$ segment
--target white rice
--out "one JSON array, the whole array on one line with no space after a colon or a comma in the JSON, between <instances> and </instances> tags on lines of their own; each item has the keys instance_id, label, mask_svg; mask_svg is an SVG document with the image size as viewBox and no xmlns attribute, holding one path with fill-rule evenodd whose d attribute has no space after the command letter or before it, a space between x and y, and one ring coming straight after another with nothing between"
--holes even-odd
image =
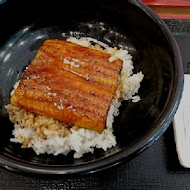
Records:
<instances>
[{"instance_id":1,"label":"white rice","mask_svg":"<svg viewBox=\"0 0 190 190\"><path fill-rule=\"evenodd\" d=\"M69 129L64 126L66 125L54 119L41 116L35 116L35 115L17 107L10 105L6 106L9 113L10 120L15 124L13 132L14 137L9 140L16 143L21 143L23 148L27 148L31 147L37 155L46 153L55 155L62 154L67 155L70 151L74 150L74 158L78 158L82 157L86 153L93 152L95 148L103 149L105 151L110 148L116 146L117 143L114 135L112 126L114 121L114 117L119 116L119 108L123 100L132 100L133 103L137 102L141 99L137 94L140 87L140 83L143 79L142 71L133 75L133 66L132 57L127 50L120 49L108 47L107 45L92 38L85 38L77 39L73 37L69 37L68 41L73 42L80 45L100 50L110 54L109 62L111 62L119 58L119 59L123 60L123 68L120 76L118 82L118 88L115 97L112 101L107 117L106 125L106 129L100 134L98 132L74 126ZM91 43L91 40L97 44L94 47ZM46 126L40 128L36 123L40 124L40 126ZM17 87L18 83L14 86Z\"/></svg>"}]
</instances>

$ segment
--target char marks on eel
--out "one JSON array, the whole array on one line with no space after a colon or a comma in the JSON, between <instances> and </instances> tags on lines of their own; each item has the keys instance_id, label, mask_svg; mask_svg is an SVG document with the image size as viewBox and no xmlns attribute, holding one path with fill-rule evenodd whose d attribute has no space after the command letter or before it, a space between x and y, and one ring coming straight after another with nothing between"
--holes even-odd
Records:
<instances>
[{"instance_id":1,"label":"char marks on eel","mask_svg":"<svg viewBox=\"0 0 190 190\"><path fill-rule=\"evenodd\" d=\"M118 59L111 62L109 61L110 55L104 52L81 46L71 42L60 40L46 40L38 51L36 56L27 69L22 77L18 86L11 97L11 104L19 107L31 112L53 118L66 123L71 123L81 127L97 131L101 134L105 128L106 120L112 99L114 98L118 82L118 77L121 71L122 65L122 60Z\"/></svg>"}]
</instances>

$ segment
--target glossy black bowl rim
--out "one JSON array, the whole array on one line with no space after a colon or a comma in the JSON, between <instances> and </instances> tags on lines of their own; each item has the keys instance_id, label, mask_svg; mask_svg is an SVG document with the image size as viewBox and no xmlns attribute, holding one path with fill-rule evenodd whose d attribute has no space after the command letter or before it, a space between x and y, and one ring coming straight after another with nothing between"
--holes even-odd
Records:
<instances>
[{"instance_id":1,"label":"glossy black bowl rim","mask_svg":"<svg viewBox=\"0 0 190 190\"><path fill-rule=\"evenodd\" d=\"M174 63L176 68L174 82L173 90L174 94L171 94L170 100L162 113L160 117L155 124L153 128L146 136L119 152L113 155L92 161L86 162L81 164L67 165L68 166L60 165L53 165L37 164L25 161L11 156L5 153L0 153L0 165L10 170L30 173L43 174L71 174L92 173L106 169L121 163L122 161L131 159L153 144L165 131L171 123L179 105L181 98L183 90L184 77L183 64L181 54L177 43L172 33L163 20L146 5L139 1L134 1L130 0L129 3L133 4L145 12L154 22L162 31L165 36L170 44L174 55Z\"/></svg>"}]
</instances>

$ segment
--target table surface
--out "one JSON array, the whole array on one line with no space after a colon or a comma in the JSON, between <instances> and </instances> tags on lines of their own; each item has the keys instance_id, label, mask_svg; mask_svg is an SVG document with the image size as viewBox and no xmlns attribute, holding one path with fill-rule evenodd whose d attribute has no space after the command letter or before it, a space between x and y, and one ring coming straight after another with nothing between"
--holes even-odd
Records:
<instances>
[{"instance_id":1,"label":"table surface","mask_svg":"<svg viewBox=\"0 0 190 190\"><path fill-rule=\"evenodd\" d=\"M132 190L136 189L141 190L170 190L168 189L177 190L190 190L190 169L183 168L179 163L177 155L173 133L173 126L171 124L162 137L159 138L152 146L145 150L139 155L130 161L129 162L125 162L110 169L92 174L88 174L77 176L48 176L40 175L15 173L4 168L0 168L0 190L25 190L42 189L46 190L55 189L112 189L125 189ZM165 19L164 20L173 33L179 45L183 57L185 73L190 73L190 20Z\"/></svg>"}]
</instances>

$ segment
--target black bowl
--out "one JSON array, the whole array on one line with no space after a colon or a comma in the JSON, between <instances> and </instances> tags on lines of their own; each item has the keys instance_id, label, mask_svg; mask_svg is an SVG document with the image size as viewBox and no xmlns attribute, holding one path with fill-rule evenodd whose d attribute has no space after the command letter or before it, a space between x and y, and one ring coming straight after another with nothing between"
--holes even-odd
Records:
<instances>
[{"instance_id":1,"label":"black bowl","mask_svg":"<svg viewBox=\"0 0 190 190\"><path fill-rule=\"evenodd\" d=\"M163 21L145 5L137 1L128 1L101 0L97 1L76 1L63 2L57 1L29 1L9 1L0 6L0 17L10 11L13 16L2 21L1 25L0 38L1 47L0 56L0 122L1 126L0 149L0 164L5 167L20 171L36 173L55 174L84 173L98 171L115 165L121 162L132 158L156 141L164 132L171 122L179 104L183 88L183 65L179 49L172 34ZM38 157L31 149L21 149L20 145L9 141L12 135L13 124L9 120L4 106L9 103L10 92L13 88L14 83L19 79L28 63L33 59L37 50L45 39L50 38L54 38L63 39L62 32L68 35L72 33L76 36L90 36L106 43L112 46L122 47L128 50L133 57L134 66L135 66L134 72L142 71L145 76L140 88L139 93L141 101L135 104L129 101L124 101L120 109L120 114L116 119L114 123L114 132L118 143L116 147L112 148L105 152L101 150L96 149L93 154L85 154L81 159L73 159L73 152L66 156L39 155Z\"/></svg>"}]
</instances>

